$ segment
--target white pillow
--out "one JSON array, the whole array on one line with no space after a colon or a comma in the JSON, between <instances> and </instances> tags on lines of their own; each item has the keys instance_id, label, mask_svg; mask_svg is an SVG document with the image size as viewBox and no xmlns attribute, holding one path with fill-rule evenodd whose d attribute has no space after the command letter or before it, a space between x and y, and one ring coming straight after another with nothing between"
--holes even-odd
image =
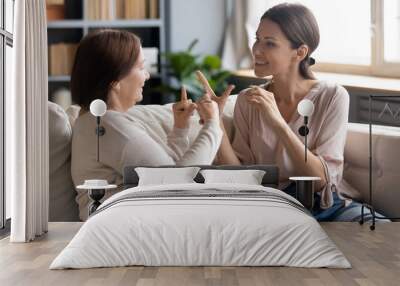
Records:
<instances>
[{"instance_id":1,"label":"white pillow","mask_svg":"<svg viewBox=\"0 0 400 286\"><path fill-rule=\"evenodd\" d=\"M194 179L201 168L197 167L184 167L162 168L156 168L136 167L135 170L139 177L139 186L154 185L174 184L195 183Z\"/></svg>"},{"instance_id":2,"label":"white pillow","mask_svg":"<svg viewBox=\"0 0 400 286\"><path fill-rule=\"evenodd\" d=\"M261 185L264 176L266 172L261 170L227 170L211 169L201 170L200 172L204 178L206 183L227 183L244 184L257 185Z\"/></svg>"}]
</instances>

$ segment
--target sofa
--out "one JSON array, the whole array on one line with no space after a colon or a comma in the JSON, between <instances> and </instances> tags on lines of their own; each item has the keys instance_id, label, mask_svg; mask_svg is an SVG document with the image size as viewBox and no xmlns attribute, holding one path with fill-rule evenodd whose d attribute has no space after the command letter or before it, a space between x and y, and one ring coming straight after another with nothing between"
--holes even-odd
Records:
<instances>
[{"instance_id":1,"label":"sofa","mask_svg":"<svg viewBox=\"0 0 400 286\"><path fill-rule=\"evenodd\" d=\"M49 215L50 221L78 221L78 207L74 200L76 193L73 187L70 171L70 165L72 126L79 112L79 107L72 106L66 112L60 107L49 101L50 135L50 192ZM400 184L400 152L394 152L400 145L400 128L396 127L374 126L373 131L373 205L381 213L388 216L400 216L400 190L396 190ZM369 201L369 129L367 124L349 123L344 156L345 163L344 170L344 178L354 189L360 201ZM132 116L153 126L161 138L166 138L167 132L173 127L171 103L166 105L137 105L128 111ZM223 118L230 140L235 132L232 121L234 106L237 95L231 95L224 111ZM197 133L199 127L198 122L198 117L193 116L189 137L193 140Z\"/></svg>"}]
</instances>

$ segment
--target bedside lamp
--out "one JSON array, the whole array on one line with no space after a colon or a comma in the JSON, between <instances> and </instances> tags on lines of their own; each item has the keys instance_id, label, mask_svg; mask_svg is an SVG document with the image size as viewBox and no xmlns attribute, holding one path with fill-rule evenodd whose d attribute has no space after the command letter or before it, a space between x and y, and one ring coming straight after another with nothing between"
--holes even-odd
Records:
<instances>
[{"instance_id":1,"label":"bedside lamp","mask_svg":"<svg viewBox=\"0 0 400 286\"><path fill-rule=\"evenodd\" d=\"M104 135L105 133L105 128L102 126L100 126L101 117L106 113L107 108L106 104L103 100L99 99L95 99L97 100L92 101L90 105L90 110L91 114L95 116L96 120L97 126L95 130L97 137L97 160L99 163L99 137Z\"/></svg>"},{"instance_id":2,"label":"bedside lamp","mask_svg":"<svg viewBox=\"0 0 400 286\"><path fill-rule=\"evenodd\" d=\"M321 180L319 177L301 176L303 177L290 177L289 179L296 182L296 197L308 210L312 211L314 204L314 182ZM307 145L307 136L309 132L308 121L309 117L313 114L314 110L314 105L312 101L308 99L302 99L298 105L297 110L300 115L304 117L304 125L300 127L298 131L301 136L305 137L305 162L307 162L307 152L308 148Z\"/></svg>"},{"instance_id":3,"label":"bedside lamp","mask_svg":"<svg viewBox=\"0 0 400 286\"><path fill-rule=\"evenodd\" d=\"M314 105L311 100L307 99L302 99L298 105L297 110L300 115L304 117L304 125L300 127L298 131L301 136L305 137L305 162L307 162L307 136L309 132L308 126L308 118L313 114L314 110Z\"/></svg>"},{"instance_id":4,"label":"bedside lamp","mask_svg":"<svg viewBox=\"0 0 400 286\"><path fill-rule=\"evenodd\" d=\"M88 194L92 201L88 208L89 216L95 212L100 205L100 200L104 197L106 189L112 189L118 187L115 185L108 184L107 180L99 179L92 179L88 180L85 180L83 185L77 186L77 189L83 189L88 190ZM97 162L99 162L99 137L105 135L105 128L102 126L100 126L101 118L106 113L107 109L106 103L103 100L97 99L92 101L90 105L90 113L96 117L96 127L95 131L97 138Z\"/></svg>"}]
</instances>

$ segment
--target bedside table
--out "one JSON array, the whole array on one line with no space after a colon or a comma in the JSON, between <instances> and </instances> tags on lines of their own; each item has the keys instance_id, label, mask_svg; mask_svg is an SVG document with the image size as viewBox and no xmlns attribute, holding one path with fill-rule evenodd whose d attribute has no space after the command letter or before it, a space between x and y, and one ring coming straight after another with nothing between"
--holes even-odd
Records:
<instances>
[{"instance_id":1,"label":"bedside table","mask_svg":"<svg viewBox=\"0 0 400 286\"><path fill-rule=\"evenodd\" d=\"M322 179L318 177L314 177L305 176L301 177L290 177L289 179L296 182L296 199L298 199L304 206L306 208L311 211L313 209L314 203L314 183L321 180Z\"/></svg>"},{"instance_id":2,"label":"bedside table","mask_svg":"<svg viewBox=\"0 0 400 286\"><path fill-rule=\"evenodd\" d=\"M117 185L112 184L108 184L107 180L91 179L93 180L85 180L84 184L82 185L77 186L77 189L84 189L88 191L88 195L92 202L91 203L88 207L88 212L89 216L94 213L101 204L100 200L103 198L107 189L112 189L117 188Z\"/></svg>"}]
</instances>

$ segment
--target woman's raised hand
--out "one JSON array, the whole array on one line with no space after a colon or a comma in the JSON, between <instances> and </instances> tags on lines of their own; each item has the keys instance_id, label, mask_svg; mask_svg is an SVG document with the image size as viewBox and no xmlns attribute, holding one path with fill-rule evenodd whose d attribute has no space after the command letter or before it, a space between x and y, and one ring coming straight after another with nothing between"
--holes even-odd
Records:
<instances>
[{"instance_id":1,"label":"woman's raised hand","mask_svg":"<svg viewBox=\"0 0 400 286\"><path fill-rule=\"evenodd\" d=\"M286 123L280 112L275 100L274 94L258 86L251 86L245 93L246 99L248 103L256 107L259 111L263 113L265 119L269 125L276 126L281 126Z\"/></svg>"},{"instance_id":2,"label":"woman's raised hand","mask_svg":"<svg viewBox=\"0 0 400 286\"><path fill-rule=\"evenodd\" d=\"M219 119L219 111L217 103L211 99L210 95L207 93L198 101L197 102L197 110L199 114L200 118L200 124L202 124L209 120L214 119Z\"/></svg>"},{"instance_id":3,"label":"woman's raised hand","mask_svg":"<svg viewBox=\"0 0 400 286\"><path fill-rule=\"evenodd\" d=\"M210 86L208 81L201 71L197 70L196 73L197 78L202 85L203 85L205 92L209 94L211 99L217 103L219 111L220 116L222 116L226 102L228 98L232 91L235 87L234 85L229 85L226 90L225 90L221 96L217 96Z\"/></svg>"},{"instance_id":4,"label":"woman's raised hand","mask_svg":"<svg viewBox=\"0 0 400 286\"><path fill-rule=\"evenodd\" d=\"M190 118L193 114L194 111L197 107L197 105L187 98L187 93L185 87L181 87L181 98L179 102L174 103L172 107L174 115L174 127L179 128L188 128L189 126L189 122Z\"/></svg>"}]
</instances>

